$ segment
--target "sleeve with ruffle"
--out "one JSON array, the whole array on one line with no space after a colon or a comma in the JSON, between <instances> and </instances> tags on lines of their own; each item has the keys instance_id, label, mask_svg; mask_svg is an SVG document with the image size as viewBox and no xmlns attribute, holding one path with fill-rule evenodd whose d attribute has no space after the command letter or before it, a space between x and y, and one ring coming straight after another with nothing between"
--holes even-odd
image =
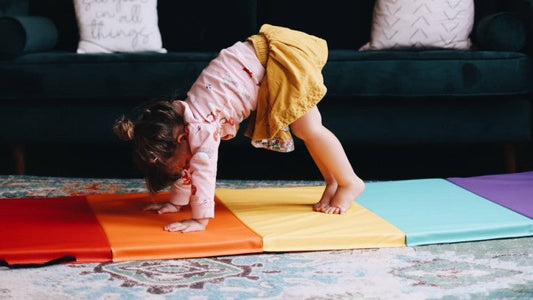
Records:
<instances>
[{"instance_id":1,"label":"sleeve with ruffle","mask_svg":"<svg viewBox=\"0 0 533 300\"><path fill-rule=\"evenodd\" d=\"M189 133L188 138L192 154L189 167L191 182L190 186L191 190L190 202L192 213L192 218L196 219L209 218L214 218L214 201L216 182L217 165L219 145L220 143L219 128L216 123L191 123L187 125Z\"/></svg>"}]
</instances>

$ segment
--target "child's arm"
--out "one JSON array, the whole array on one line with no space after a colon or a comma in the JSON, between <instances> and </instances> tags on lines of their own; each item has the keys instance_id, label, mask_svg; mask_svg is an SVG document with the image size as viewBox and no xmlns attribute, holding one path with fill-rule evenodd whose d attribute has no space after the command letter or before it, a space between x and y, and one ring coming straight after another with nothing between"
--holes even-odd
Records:
<instances>
[{"instance_id":1,"label":"child's arm","mask_svg":"<svg viewBox=\"0 0 533 300\"><path fill-rule=\"evenodd\" d=\"M189 130L189 144L193 155L190 161L189 168L191 179L191 193L190 202L193 219L205 219L214 217L214 201L215 193L218 152L220 141L218 125L213 123L195 123L190 125Z\"/></svg>"},{"instance_id":2,"label":"child's arm","mask_svg":"<svg viewBox=\"0 0 533 300\"><path fill-rule=\"evenodd\" d=\"M160 214L168 213L172 213L180 211L181 207L188 204L191 196L191 183L190 174L189 170L183 170L182 177L176 181L171 185L170 192L169 201L165 202L153 203L148 205L143 209L146 211L154 211Z\"/></svg>"},{"instance_id":3,"label":"child's arm","mask_svg":"<svg viewBox=\"0 0 533 300\"><path fill-rule=\"evenodd\" d=\"M212 123L195 123L190 125L189 132L189 142L193 155L190 161L189 169L190 179L190 203L192 215L191 219L181 221L164 226L166 231L175 231L188 232L205 230L210 218L214 218L214 203L216 180L216 176L218 153L218 149L220 142L218 126Z\"/></svg>"},{"instance_id":4,"label":"child's arm","mask_svg":"<svg viewBox=\"0 0 533 300\"><path fill-rule=\"evenodd\" d=\"M180 231L184 232L199 231L205 230L210 218L214 218L214 198L216 182L216 174L218 154L218 147L220 143L217 125L208 123L192 123L189 129L189 141L193 157L191 158L188 170L185 170L183 177L171 186L170 201L163 203L155 203L145 208L159 213L178 212L182 206L189 204L191 205L192 218L173 223L165 226L165 230L170 231Z\"/></svg>"}]
</instances>

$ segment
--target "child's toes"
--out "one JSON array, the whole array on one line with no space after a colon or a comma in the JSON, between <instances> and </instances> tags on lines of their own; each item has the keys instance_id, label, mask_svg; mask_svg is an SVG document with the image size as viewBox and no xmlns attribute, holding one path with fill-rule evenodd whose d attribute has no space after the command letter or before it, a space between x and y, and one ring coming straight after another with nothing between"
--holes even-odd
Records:
<instances>
[{"instance_id":1,"label":"child's toes","mask_svg":"<svg viewBox=\"0 0 533 300\"><path fill-rule=\"evenodd\" d=\"M334 208L331 213L334 214L344 214L346 211L347 210L341 207L332 207Z\"/></svg>"},{"instance_id":2,"label":"child's toes","mask_svg":"<svg viewBox=\"0 0 533 300\"><path fill-rule=\"evenodd\" d=\"M314 205L313 207L314 211L320 212L324 212L327 208L327 205L324 204L320 202L319 202L315 204Z\"/></svg>"},{"instance_id":3,"label":"child's toes","mask_svg":"<svg viewBox=\"0 0 533 300\"><path fill-rule=\"evenodd\" d=\"M323 212L327 214L335 214L335 212L337 208L332 206L328 206Z\"/></svg>"}]
</instances>

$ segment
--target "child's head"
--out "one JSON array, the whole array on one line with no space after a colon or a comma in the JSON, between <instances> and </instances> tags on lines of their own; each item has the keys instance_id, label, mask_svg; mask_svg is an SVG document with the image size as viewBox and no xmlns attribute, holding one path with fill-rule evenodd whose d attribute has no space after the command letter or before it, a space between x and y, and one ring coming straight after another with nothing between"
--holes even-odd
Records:
<instances>
[{"instance_id":1,"label":"child's head","mask_svg":"<svg viewBox=\"0 0 533 300\"><path fill-rule=\"evenodd\" d=\"M184 125L183 117L177 113L173 107L172 102L166 101L158 101L149 104L143 108L139 117L135 123L124 117L116 121L113 128L115 133L123 140L133 140L135 145L134 152L134 159L138 167L144 174L148 189L152 192L156 192L166 187L180 177L168 170L166 162L171 159L177 149L178 143L176 132L183 131Z\"/></svg>"}]
</instances>

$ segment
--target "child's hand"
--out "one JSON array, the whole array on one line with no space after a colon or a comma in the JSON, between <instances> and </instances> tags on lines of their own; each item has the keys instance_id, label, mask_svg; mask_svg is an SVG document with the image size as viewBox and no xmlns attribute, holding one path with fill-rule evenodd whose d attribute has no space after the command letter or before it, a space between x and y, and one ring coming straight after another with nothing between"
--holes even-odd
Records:
<instances>
[{"instance_id":1,"label":"child's hand","mask_svg":"<svg viewBox=\"0 0 533 300\"><path fill-rule=\"evenodd\" d=\"M176 231L180 231L183 233L191 232L196 231L203 231L207 225L209 221L209 219L187 219L189 220L184 220L179 222L173 223L170 224L164 227L164 229L171 232Z\"/></svg>"},{"instance_id":2,"label":"child's hand","mask_svg":"<svg viewBox=\"0 0 533 300\"><path fill-rule=\"evenodd\" d=\"M153 203L146 206L143 210L146 211L155 211L159 214L168 213L172 213L180 211L181 207L182 206L171 204L173 203L167 202L163 202L165 203Z\"/></svg>"}]
</instances>

